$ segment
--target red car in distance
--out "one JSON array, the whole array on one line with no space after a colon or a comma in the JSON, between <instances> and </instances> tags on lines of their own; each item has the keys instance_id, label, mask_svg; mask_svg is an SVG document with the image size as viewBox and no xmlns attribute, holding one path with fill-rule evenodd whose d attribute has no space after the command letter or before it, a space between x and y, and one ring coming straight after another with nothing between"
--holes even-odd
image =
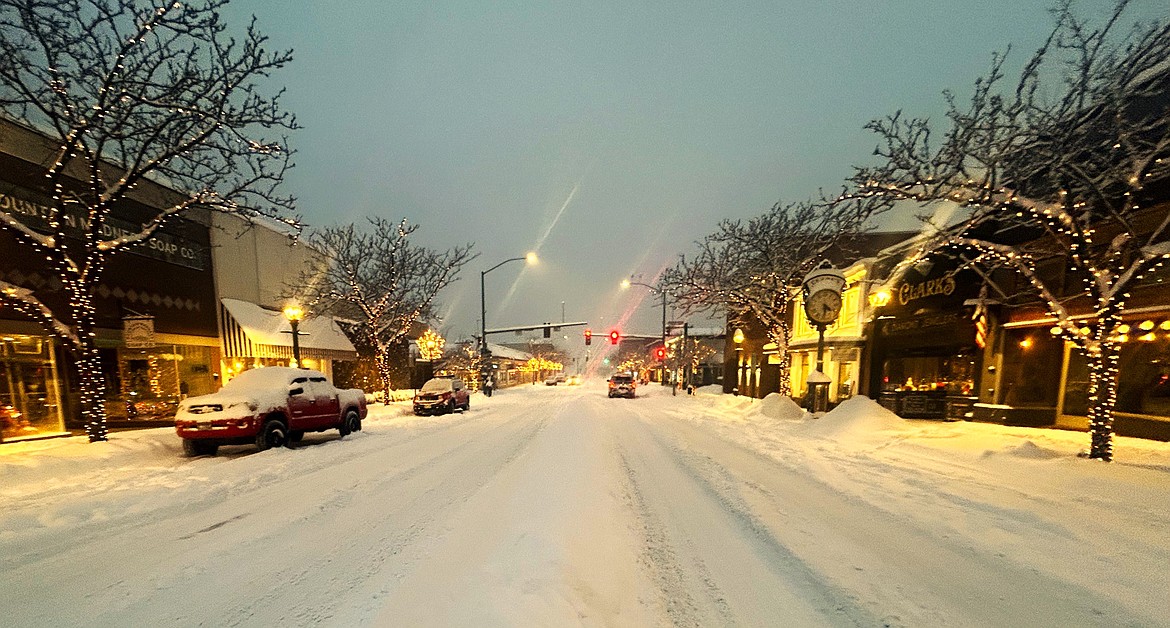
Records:
<instances>
[{"instance_id":1,"label":"red car in distance","mask_svg":"<svg viewBox=\"0 0 1170 628\"><path fill-rule=\"evenodd\" d=\"M428 380L415 395L413 404L414 414L419 415L452 413L458 410L467 411L470 406L470 392L461 379L449 377L441 377Z\"/></svg>"}]
</instances>

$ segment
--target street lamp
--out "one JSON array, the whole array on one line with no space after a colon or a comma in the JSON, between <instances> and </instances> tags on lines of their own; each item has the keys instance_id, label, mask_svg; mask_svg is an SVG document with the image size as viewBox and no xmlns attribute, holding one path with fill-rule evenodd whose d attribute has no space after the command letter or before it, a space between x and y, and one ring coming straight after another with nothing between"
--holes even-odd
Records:
<instances>
[{"instance_id":1,"label":"street lamp","mask_svg":"<svg viewBox=\"0 0 1170 628\"><path fill-rule=\"evenodd\" d=\"M738 394L740 388L743 384L742 380L743 376L742 344L745 338L742 329L736 328L733 334L733 342L735 343L737 371L737 378L736 393Z\"/></svg>"},{"instance_id":2,"label":"street lamp","mask_svg":"<svg viewBox=\"0 0 1170 628\"><path fill-rule=\"evenodd\" d=\"M537 263L538 259L535 252L529 252L523 257L510 258L503 261L488 269L481 272L481 338L480 355L485 357L488 353L486 335L486 312L485 289L485 278L488 273L508 263L515 261L524 261L529 265L533 265Z\"/></svg>"},{"instance_id":3,"label":"street lamp","mask_svg":"<svg viewBox=\"0 0 1170 628\"><path fill-rule=\"evenodd\" d=\"M666 324L666 316L667 296L666 291L659 287L640 282L634 281L630 279L623 279L621 285L623 289L627 289L632 285L637 285L645 287L660 294L662 298L662 316L661 339L662 345L665 350L666 344L666 335L667 331ZM665 374L666 374L665 360L660 366L660 379L663 386L667 385Z\"/></svg>"},{"instance_id":4,"label":"street lamp","mask_svg":"<svg viewBox=\"0 0 1170 628\"><path fill-rule=\"evenodd\" d=\"M283 313L291 328L292 339L293 359L297 368L301 367L301 360L299 342L299 323L303 319L304 313L303 309L298 304L290 304L284 308Z\"/></svg>"}]
</instances>

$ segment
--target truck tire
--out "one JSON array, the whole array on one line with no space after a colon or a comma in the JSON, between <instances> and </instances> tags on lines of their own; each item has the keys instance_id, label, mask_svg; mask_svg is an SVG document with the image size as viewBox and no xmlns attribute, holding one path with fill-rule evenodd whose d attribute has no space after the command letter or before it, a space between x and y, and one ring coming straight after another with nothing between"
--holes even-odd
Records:
<instances>
[{"instance_id":1,"label":"truck tire","mask_svg":"<svg viewBox=\"0 0 1170 628\"><path fill-rule=\"evenodd\" d=\"M449 402L447 412L449 414L455 413L457 407L454 397Z\"/></svg>"},{"instance_id":2,"label":"truck tire","mask_svg":"<svg viewBox=\"0 0 1170 628\"><path fill-rule=\"evenodd\" d=\"M186 456L193 457L204 455L215 456L219 445L195 439L183 439L183 449Z\"/></svg>"},{"instance_id":3,"label":"truck tire","mask_svg":"<svg viewBox=\"0 0 1170 628\"><path fill-rule=\"evenodd\" d=\"M361 423L360 416L356 410L349 410L346 413L339 428L339 432L342 437L349 435L351 433L361 430Z\"/></svg>"},{"instance_id":4,"label":"truck tire","mask_svg":"<svg viewBox=\"0 0 1170 628\"><path fill-rule=\"evenodd\" d=\"M470 408L470 394L462 407L463 411L467 412Z\"/></svg>"},{"instance_id":5,"label":"truck tire","mask_svg":"<svg viewBox=\"0 0 1170 628\"><path fill-rule=\"evenodd\" d=\"M284 423L278 419L269 419L264 424L261 430L256 437L256 445L259 450L263 451L275 447L280 447L290 445L289 440L288 431Z\"/></svg>"}]
</instances>

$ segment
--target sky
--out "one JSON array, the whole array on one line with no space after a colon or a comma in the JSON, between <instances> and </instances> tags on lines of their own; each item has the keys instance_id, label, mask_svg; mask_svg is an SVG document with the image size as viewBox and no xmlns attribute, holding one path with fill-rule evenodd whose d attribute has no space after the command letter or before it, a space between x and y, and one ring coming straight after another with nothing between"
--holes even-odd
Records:
<instances>
[{"instance_id":1,"label":"sky","mask_svg":"<svg viewBox=\"0 0 1170 628\"><path fill-rule=\"evenodd\" d=\"M285 182L308 226L343 224L374 216L417 222L416 243L440 249L471 242L480 255L441 296L441 332L450 340L479 333L480 271L535 250L540 264L508 263L485 276L488 329L563 320L588 321L596 336L618 327L623 333L658 334L662 307L645 287L619 288L623 277L649 283L725 219L763 214L776 202L804 200L822 189L836 191L855 165L867 163L877 142L864 123L898 110L940 118L944 88L962 93L988 68L992 53L1013 46L1009 67L1018 67L1050 31L1049 2L1038 0L853 0L733 2L527 2L347 0L296 5L259 0L235 0L228 16L238 22L253 14L274 48L293 48L295 61L273 79L288 89L284 102L303 126L291 138L298 165ZM582 348L578 327L565 347ZM492 337L493 343L522 340L510 334ZM1100 10L1104 2L1081 2Z\"/></svg>"}]
</instances>

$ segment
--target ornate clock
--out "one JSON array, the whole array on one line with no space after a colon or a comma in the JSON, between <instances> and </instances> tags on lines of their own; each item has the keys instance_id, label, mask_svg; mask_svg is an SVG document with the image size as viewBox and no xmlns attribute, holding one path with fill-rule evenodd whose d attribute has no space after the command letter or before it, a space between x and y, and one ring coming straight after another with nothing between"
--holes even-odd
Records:
<instances>
[{"instance_id":1,"label":"ornate clock","mask_svg":"<svg viewBox=\"0 0 1170 628\"><path fill-rule=\"evenodd\" d=\"M805 302L806 315L810 321L824 325L833 323L837 318L840 312L842 301L841 294L835 290L824 288L811 294Z\"/></svg>"}]
</instances>

